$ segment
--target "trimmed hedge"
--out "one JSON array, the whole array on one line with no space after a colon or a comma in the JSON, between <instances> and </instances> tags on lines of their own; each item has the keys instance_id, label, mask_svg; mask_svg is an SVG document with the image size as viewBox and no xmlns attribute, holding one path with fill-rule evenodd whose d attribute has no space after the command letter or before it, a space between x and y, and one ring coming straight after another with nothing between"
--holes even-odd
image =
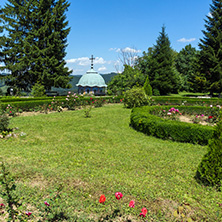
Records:
<instances>
[{"instance_id":1,"label":"trimmed hedge","mask_svg":"<svg viewBox=\"0 0 222 222\"><path fill-rule=\"evenodd\" d=\"M149 107L144 105L144 107L140 107L132 109L130 120L130 125L135 129L148 135L154 136L158 138L165 139L170 139L174 141L183 142L187 142L195 144L206 145L208 144L208 140L212 138L213 132L213 127L194 124L165 119L157 116L153 115L154 110L163 109L168 109L172 107L164 106L166 107L154 106ZM180 112L186 111L183 109L191 109L191 107L179 107ZM200 108L192 107L196 110Z\"/></svg>"},{"instance_id":2,"label":"trimmed hedge","mask_svg":"<svg viewBox=\"0 0 222 222\"><path fill-rule=\"evenodd\" d=\"M216 98L215 97L211 98L201 98L183 97L178 97L160 96L154 96L152 97L153 103L163 105L179 105L183 104L188 105L217 105L222 104L222 99Z\"/></svg>"},{"instance_id":3,"label":"trimmed hedge","mask_svg":"<svg viewBox=\"0 0 222 222\"><path fill-rule=\"evenodd\" d=\"M0 104L3 109L6 109L9 103L13 108L21 109L24 111L28 111L31 109L33 109L39 106L52 104L51 103L54 97L28 97L24 98L8 97L2 97L4 98L0 99ZM78 97L80 98L79 105L87 104L86 103L88 100L89 102L91 97L95 100L96 99L102 99L106 101L106 103L118 103L122 102L122 98L124 97L117 96L113 97L114 96L107 96L101 97L87 96L88 97L82 96L84 97ZM65 105L66 101L66 96L56 96L55 99L61 103L63 102Z\"/></svg>"}]
</instances>

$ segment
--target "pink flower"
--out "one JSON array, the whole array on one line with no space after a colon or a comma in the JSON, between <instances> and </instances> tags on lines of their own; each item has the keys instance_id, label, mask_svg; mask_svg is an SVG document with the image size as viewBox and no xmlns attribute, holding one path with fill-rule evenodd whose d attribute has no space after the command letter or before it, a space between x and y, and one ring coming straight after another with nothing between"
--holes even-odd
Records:
<instances>
[{"instance_id":1,"label":"pink flower","mask_svg":"<svg viewBox=\"0 0 222 222\"><path fill-rule=\"evenodd\" d=\"M203 115L205 114L201 114L201 117L205 116Z\"/></svg>"},{"instance_id":2,"label":"pink flower","mask_svg":"<svg viewBox=\"0 0 222 222\"><path fill-rule=\"evenodd\" d=\"M25 214L29 216L33 213L30 212L28 211L27 210Z\"/></svg>"},{"instance_id":3,"label":"pink flower","mask_svg":"<svg viewBox=\"0 0 222 222\"><path fill-rule=\"evenodd\" d=\"M12 111L8 111L11 113L12 113Z\"/></svg>"},{"instance_id":4,"label":"pink flower","mask_svg":"<svg viewBox=\"0 0 222 222\"><path fill-rule=\"evenodd\" d=\"M71 94L70 90L68 93L69 94Z\"/></svg>"},{"instance_id":5,"label":"pink flower","mask_svg":"<svg viewBox=\"0 0 222 222\"><path fill-rule=\"evenodd\" d=\"M140 213L139 217L140 216L141 216L145 217L147 213L147 209L146 208L142 208L141 212L142 211L142 213Z\"/></svg>"},{"instance_id":6,"label":"pink flower","mask_svg":"<svg viewBox=\"0 0 222 222\"><path fill-rule=\"evenodd\" d=\"M47 206L50 206L50 204L46 201L43 203Z\"/></svg>"},{"instance_id":7,"label":"pink flower","mask_svg":"<svg viewBox=\"0 0 222 222\"><path fill-rule=\"evenodd\" d=\"M129 203L129 207L134 208L135 206L135 201L131 200Z\"/></svg>"},{"instance_id":8,"label":"pink flower","mask_svg":"<svg viewBox=\"0 0 222 222\"><path fill-rule=\"evenodd\" d=\"M115 195L116 199L118 199L118 200L122 198L123 196L124 195L120 192L116 192Z\"/></svg>"}]
</instances>

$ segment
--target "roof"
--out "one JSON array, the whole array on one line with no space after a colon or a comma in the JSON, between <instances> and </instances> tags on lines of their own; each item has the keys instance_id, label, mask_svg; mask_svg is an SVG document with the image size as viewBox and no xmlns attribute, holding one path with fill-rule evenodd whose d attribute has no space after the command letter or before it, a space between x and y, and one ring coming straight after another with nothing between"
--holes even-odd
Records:
<instances>
[{"instance_id":1,"label":"roof","mask_svg":"<svg viewBox=\"0 0 222 222\"><path fill-rule=\"evenodd\" d=\"M107 84L106 86L105 81L101 75L92 68L90 69L92 70L87 71L86 74L83 75L80 79L77 85L76 83L76 86L80 86L87 87L85 86L92 87L107 87Z\"/></svg>"}]
</instances>

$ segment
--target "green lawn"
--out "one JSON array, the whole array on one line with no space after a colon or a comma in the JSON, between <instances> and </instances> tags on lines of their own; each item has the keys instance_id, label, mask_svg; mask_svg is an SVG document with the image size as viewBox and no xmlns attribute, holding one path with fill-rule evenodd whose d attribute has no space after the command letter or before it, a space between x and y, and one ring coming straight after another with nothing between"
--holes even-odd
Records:
<instances>
[{"instance_id":1,"label":"green lawn","mask_svg":"<svg viewBox=\"0 0 222 222\"><path fill-rule=\"evenodd\" d=\"M98 217L110 214L118 203L114 195L117 191L124 193L119 203L124 214L122 218L130 217L132 221L140 221L138 216L142 207L146 207L148 211L147 221L182 221L182 216L178 220L174 215L179 206L183 206L185 219L191 218L195 221L222 221L222 211L217 202L222 203L222 194L211 188L204 187L197 183L194 178L197 167L202 157L207 152L207 147L161 140L138 132L129 127L129 119L131 110L123 108L120 104L91 109L92 118L84 118L84 110L69 111L61 113L42 114L35 116L21 116L12 118L10 127L19 127L18 131L28 134L22 137L0 140L0 155L7 164L17 182L19 195L24 196L28 209L35 212L36 205L48 197L50 190L59 184L63 184L63 198L61 202L61 208L69 217L68 221L73 221L78 216L78 221L98 220ZM104 206L98 202L101 194L105 194L107 199ZM130 200L135 200L136 204L135 209L130 209L128 205Z\"/></svg>"}]
</instances>

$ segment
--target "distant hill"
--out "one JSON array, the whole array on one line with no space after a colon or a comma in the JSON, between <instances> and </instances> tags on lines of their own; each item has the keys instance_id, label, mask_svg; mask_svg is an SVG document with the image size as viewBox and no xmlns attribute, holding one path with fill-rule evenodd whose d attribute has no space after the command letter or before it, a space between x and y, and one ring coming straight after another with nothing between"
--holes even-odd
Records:
<instances>
[{"instance_id":1,"label":"distant hill","mask_svg":"<svg viewBox=\"0 0 222 222\"><path fill-rule=\"evenodd\" d=\"M76 85L79 81L79 79L83 76L81 75L71 75L72 79L70 82L70 84L73 86L69 89L59 88L52 87L52 91L56 91L61 95L67 95L67 91L68 91L78 92L78 87ZM117 73L111 73L107 74L101 74L101 75L104 79L106 84L108 85L108 84L115 75L117 75ZM4 82L5 81L0 79L0 88L2 88L3 92L5 92L7 88L7 87Z\"/></svg>"}]
</instances>

